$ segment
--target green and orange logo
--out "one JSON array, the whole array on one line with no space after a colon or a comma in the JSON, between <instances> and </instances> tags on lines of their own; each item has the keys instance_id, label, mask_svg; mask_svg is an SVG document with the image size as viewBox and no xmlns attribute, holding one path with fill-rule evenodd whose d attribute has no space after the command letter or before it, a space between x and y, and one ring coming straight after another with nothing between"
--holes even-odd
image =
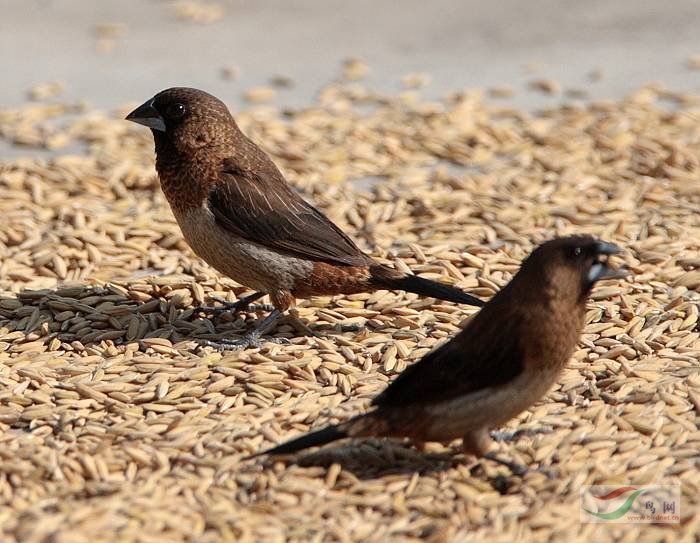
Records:
<instances>
[{"instance_id":1,"label":"green and orange logo","mask_svg":"<svg viewBox=\"0 0 700 543\"><path fill-rule=\"evenodd\" d=\"M597 500L606 501L613 500L630 492L632 492L620 506L613 511L605 513L594 512L584 508L584 511L589 514L604 520L617 520L627 513L634 504L636 499L647 490L645 489L637 489L634 487L628 486L616 489L602 496L592 496Z\"/></svg>"},{"instance_id":2,"label":"green and orange logo","mask_svg":"<svg viewBox=\"0 0 700 543\"><path fill-rule=\"evenodd\" d=\"M680 485L651 485L625 486L595 485L581 487L581 521L588 523L675 523L680 522Z\"/></svg>"}]
</instances>

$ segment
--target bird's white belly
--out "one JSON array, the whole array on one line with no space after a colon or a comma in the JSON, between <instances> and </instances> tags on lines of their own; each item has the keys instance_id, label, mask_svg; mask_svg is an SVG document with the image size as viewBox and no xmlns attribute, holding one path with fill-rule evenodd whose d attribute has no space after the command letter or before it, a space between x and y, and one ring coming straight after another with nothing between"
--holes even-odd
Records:
<instances>
[{"instance_id":1,"label":"bird's white belly","mask_svg":"<svg viewBox=\"0 0 700 543\"><path fill-rule=\"evenodd\" d=\"M433 427L435 432L445 434L450 438L456 438L476 430L497 428L531 406L545 395L551 387L559 374L559 370L545 370L536 374L526 370L513 381L503 386L488 388L457 398L431 406L428 410L434 421Z\"/></svg>"},{"instance_id":2,"label":"bird's white belly","mask_svg":"<svg viewBox=\"0 0 700 543\"><path fill-rule=\"evenodd\" d=\"M314 266L311 262L281 254L231 234L216 223L213 214L204 207L186 211L173 211L185 239L195 253L210 265L239 283L252 289L267 292L275 290L290 290L293 286L295 281L308 275Z\"/></svg>"}]
</instances>

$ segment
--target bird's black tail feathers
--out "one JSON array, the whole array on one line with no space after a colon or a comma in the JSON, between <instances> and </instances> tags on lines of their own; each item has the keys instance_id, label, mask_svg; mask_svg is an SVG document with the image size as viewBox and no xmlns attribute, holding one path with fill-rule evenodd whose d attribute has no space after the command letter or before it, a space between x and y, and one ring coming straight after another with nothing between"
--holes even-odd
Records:
<instances>
[{"instance_id":1,"label":"bird's black tail feathers","mask_svg":"<svg viewBox=\"0 0 700 543\"><path fill-rule=\"evenodd\" d=\"M278 455L291 454L310 447L319 446L347 437L348 434L338 426L330 426L320 430L306 434L259 453L256 453L248 458L252 458L263 455Z\"/></svg>"},{"instance_id":2,"label":"bird's black tail feathers","mask_svg":"<svg viewBox=\"0 0 700 543\"><path fill-rule=\"evenodd\" d=\"M372 274L370 281L373 285L390 290L402 290L428 297L432 297L442 300L479 307L483 307L485 302L453 286L423 278L416 275L406 274L402 276L396 276L397 271L387 269L382 266L370 270Z\"/></svg>"}]
</instances>

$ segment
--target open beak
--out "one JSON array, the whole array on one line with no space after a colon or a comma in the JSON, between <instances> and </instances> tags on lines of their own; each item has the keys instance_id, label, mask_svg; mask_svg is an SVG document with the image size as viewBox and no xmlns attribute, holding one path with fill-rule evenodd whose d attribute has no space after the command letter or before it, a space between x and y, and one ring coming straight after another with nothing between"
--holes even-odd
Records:
<instances>
[{"instance_id":1,"label":"open beak","mask_svg":"<svg viewBox=\"0 0 700 543\"><path fill-rule=\"evenodd\" d=\"M596 247L598 255L603 256L604 259L594 262L589 271L588 275L588 279L591 284L602 279L614 279L623 278L629 276L630 272L624 269L614 269L608 265L608 256L621 253L621 249L616 245L608 242L598 241Z\"/></svg>"},{"instance_id":2,"label":"open beak","mask_svg":"<svg viewBox=\"0 0 700 543\"><path fill-rule=\"evenodd\" d=\"M151 99L140 106L127 115L125 119L145 126L155 130L166 132L166 128L164 120L154 106L154 99Z\"/></svg>"}]
</instances>

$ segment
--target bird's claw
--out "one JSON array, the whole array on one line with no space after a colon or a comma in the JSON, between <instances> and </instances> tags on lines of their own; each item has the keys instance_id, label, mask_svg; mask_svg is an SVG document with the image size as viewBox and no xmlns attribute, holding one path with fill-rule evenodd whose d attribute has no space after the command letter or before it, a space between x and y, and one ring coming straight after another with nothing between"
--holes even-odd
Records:
<instances>
[{"instance_id":1,"label":"bird's claw","mask_svg":"<svg viewBox=\"0 0 700 543\"><path fill-rule=\"evenodd\" d=\"M207 313L217 315L229 312L235 314L244 311L250 307L250 304L245 302L244 300L239 300L235 302L231 302L218 298L211 298L215 301L221 303L221 306L214 307L210 306L199 306L195 308L195 311L202 313Z\"/></svg>"},{"instance_id":2,"label":"bird's claw","mask_svg":"<svg viewBox=\"0 0 700 543\"><path fill-rule=\"evenodd\" d=\"M285 345L290 344L290 340L286 338L268 338L263 341L260 337L251 337L247 336L238 340L222 339L217 341L207 340L203 340L201 344L206 347L211 347L221 352L232 350L244 350L250 348L260 348L263 344L267 342Z\"/></svg>"},{"instance_id":3,"label":"bird's claw","mask_svg":"<svg viewBox=\"0 0 700 543\"><path fill-rule=\"evenodd\" d=\"M483 457L508 467L513 475L522 477L529 472L535 471L544 474L549 479L554 479L557 477L557 473L553 470L540 466L534 469L534 470L525 465L512 461L503 458L494 453L488 453Z\"/></svg>"},{"instance_id":4,"label":"bird's claw","mask_svg":"<svg viewBox=\"0 0 700 543\"><path fill-rule=\"evenodd\" d=\"M514 475L522 477L529 471L527 466L502 458L496 454L492 453L488 453L483 457L485 458L508 467L512 473Z\"/></svg>"},{"instance_id":5,"label":"bird's claw","mask_svg":"<svg viewBox=\"0 0 700 543\"><path fill-rule=\"evenodd\" d=\"M260 348L262 345L262 341L258 338L251 338L245 337L239 340L221 340L218 342L210 342L210 346L221 352L231 350L244 350L250 348Z\"/></svg>"},{"instance_id":6,"label":"bird's claw","mask_svg":"<svg viewBox=\"0 0 700 543\"><path fill-rule=\"evenodd\" d=\"M199 306L195 308L195 312L208 313L216 315L229 312L233 314L239 313L245 311L259 312L268 311L274 311L274 306L270 304L253 304L254 300L263 296L260 294L241 298L234 302L230 302L219 296L214 295L210 296L210 299L222 305L221 307Z\"/></svg>"},{"instance_id":7,"label":"bird's claw","mask_svg":"<svg viewBox=\"0 0 700 543\"><path fill-rule=\"evenodd\" d=\"M249 304L247 308L249 310L247 311L256 312L270 312L274 310L275 309L274 305L270 304Z\"/></svg>"},{"instance_id":8,"label":"bird's claw","mask_svg":"<svg viewBox=\"0 0 700 543\"><path fill-rule=\"evenodd\" d=\"M213 300L222 304L221 307L203 306L199 306L195 308L195 311L201 313L219 315L228 312L235 314L244 310L250 305L246 303L241 304L242 300L239 300L235 302L229 302L217 297L212 297Z\"/></svg>"},{"instance_id":9,"label":"bird's claw","mask_svg":"<svg viewBox=\"0 0 700 543\"><path fill-rule=\"evenodd\" d=\"M552 433L554 429L548 426L544 426L542 427L527 429L519 429L511 432L507 431L492 431L490 434L495 441L512 442L523 436L531 437L539 434Z\"/></svg>"},{"instance_id":10,"label":"bird's claw","mask_svg":"<svg viewBox=\"0 0 700 543\"><path fill-rule=\"evenodd\" d=\"M507 461L503 464L510 469L513 475L520 477L523 477L530 469L525 465Z\"/></svg>"},{"instance_id":11,"label":"bird's claw","mask_svg":"<svg viewBox=\"0 0 700 543\"><path fill-rule=\"evenodd\" d=\"M208 314L219 315L232 310L228 307L216 307L202 306L198 306L194 308L195 313L199 313Z\"/></svg>"},{"instance_id":12,"label":"bird's claw","mask_svg":"<svg viewBox=\"0 0 700 543\"><path fill-rule=\"evenodd\" d=\"M548 479L552 480L557 478L558 473L554 470L549 469L542 466L538 466L537 468L537 472L544 474Z\"/></svg>"}]
</instances>

